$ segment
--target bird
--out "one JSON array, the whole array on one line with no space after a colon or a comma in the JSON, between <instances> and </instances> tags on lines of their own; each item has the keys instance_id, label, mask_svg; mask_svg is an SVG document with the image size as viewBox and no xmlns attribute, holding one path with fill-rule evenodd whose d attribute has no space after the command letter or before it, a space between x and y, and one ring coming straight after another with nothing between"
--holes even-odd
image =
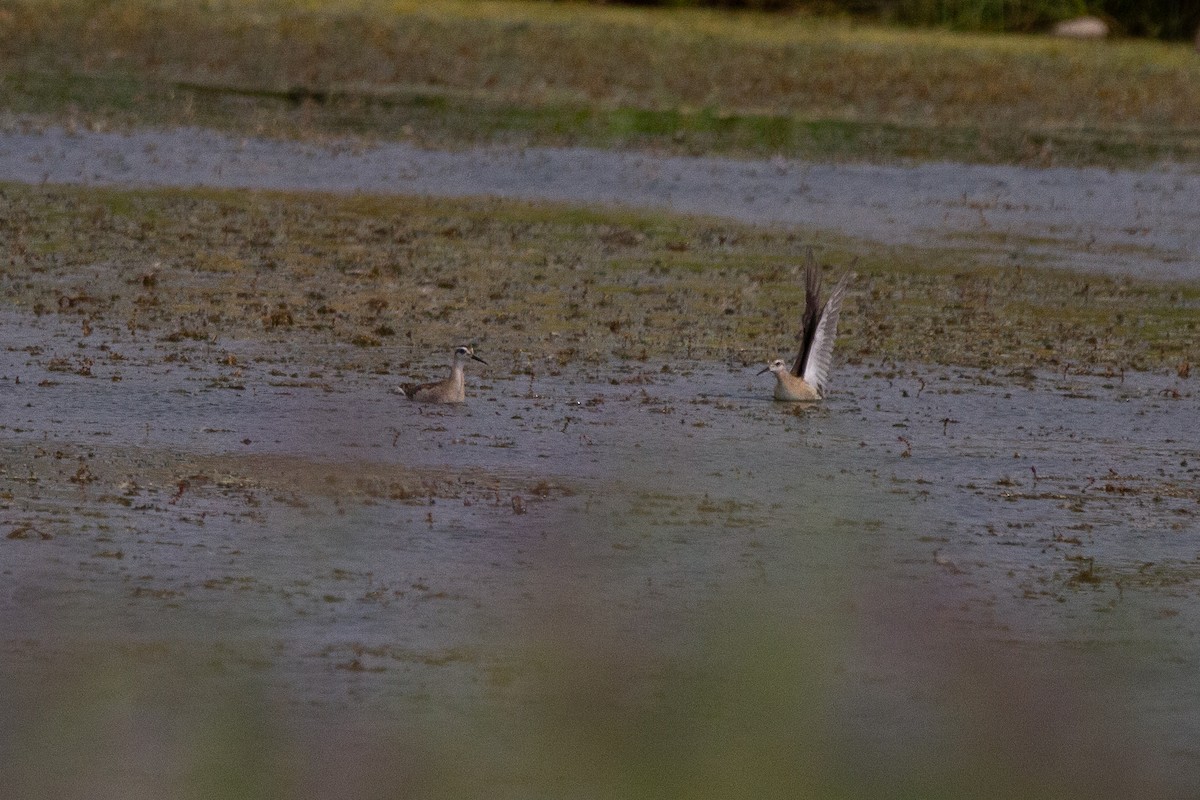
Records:
<instances>
[{"instance_id":1,"label":"bird","mask_svg":"<svg viewBox=\"0 0 1200 800\"><path fill-rule=\"evenodd\" d=\"M423 384L407 384L399 387L399 391L411 400L419 402L440 403L465 403L465 365L468 360L473 360L487 365L486 361L476 355L470 346L462 345L456 348L454 352L450 376L442 380Z\"/></svg>"},{"instance_id":2,"label":"bird","mask_svg":"<svg viewBox=\"0 0 1200 800\"><path fill-rule=\"evenodd\" d=\"M783 401L816 401L824 398L826 391L841 305L851 273L844 274L830 294L823 306L820 301L821 279L820 270L810 249L807 254L805 277L805 308L799 335L800 351L791 367L780 358L773 361L756 374L771 372L777 377L773 398Z\"/></svg>"}]
</instances>

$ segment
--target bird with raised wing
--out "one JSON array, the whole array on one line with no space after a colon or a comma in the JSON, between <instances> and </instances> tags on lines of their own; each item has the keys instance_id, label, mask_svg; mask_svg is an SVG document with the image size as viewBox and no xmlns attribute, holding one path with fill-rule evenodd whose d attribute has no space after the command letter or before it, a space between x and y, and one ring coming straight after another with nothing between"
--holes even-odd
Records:
<instances>
[{"instance_id":1,"label":"bird with raised wing","mask_svg":"<svg viewBox=\"0 0 1200 800\"><path fill-rule=\"evenodd\" d=\"M805 275L805 308L799 335L800 351L791 366L781 359L776 359L760 371L759 375L769 371L776 376L774 399L784 401L816 401L825 397L832 360L832 354L842 302L851 273L844 274L830 294L828 300L822 305L820 299L822 274L810 249L807 255Z\"/></svg>"},{"instance_id":2,"label":"bird with raised wing","mask_svg":"<svg viewBox=\"0 0 1200 800\"><path fill-rule=\"evenodd\" d=\"M412 401L433 403L465 403L465 368L467 361L474 360L486 365L488 363L476 355L471 347L463 345L455 348L450 376L442 380L423 384L408 384L400 387L400 391Z\"/></svg>"}]
</instances>

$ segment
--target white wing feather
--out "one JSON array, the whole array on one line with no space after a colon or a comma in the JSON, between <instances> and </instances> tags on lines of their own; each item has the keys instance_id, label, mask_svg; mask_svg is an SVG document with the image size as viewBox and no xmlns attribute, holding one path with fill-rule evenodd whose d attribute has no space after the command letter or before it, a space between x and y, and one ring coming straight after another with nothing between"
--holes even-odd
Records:
<instances>
[{"instance_id":1,"label":"white wing feather","mask_svg":"<svg viewBox=\"0 0 1200 800\"><path fill-rule=\"evenodd\" d=\"M844 275L832 291L819 319L811 348L804 369L802 379L817 390L820 395L824 396L832 361L832 353L836 336L841 304L848 284L848 275Z\"/></svg>"}]
</instances>

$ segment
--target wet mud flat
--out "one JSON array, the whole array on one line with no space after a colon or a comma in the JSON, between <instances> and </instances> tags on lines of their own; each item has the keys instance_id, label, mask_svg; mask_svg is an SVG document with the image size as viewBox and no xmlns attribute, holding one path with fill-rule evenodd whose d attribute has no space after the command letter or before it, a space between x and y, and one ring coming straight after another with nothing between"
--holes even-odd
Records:
<instances>
[{"instance_id":1,"label":"wet mud flat","mask_svg":"<svg viewBox=\"0 0 1200 800\"><path fill-rule=\"evenodd\" d=\"M1200 451L1185 428L1200 403L1189 382L1170 373L1003 372L909 364L838 364L833 397L814 409L770 402L770 379L737 362L689 361L583 364L516 374L496 362L471 373L465 408L420 407L391 392L397 376L354 369L303 378L353 348L225 340L219 353L236 355L237 377L201 343L116 333L81 340L74 319L9 313L3 316L0 540L6 589L0 596L9 690L60 711L98 674L154 675L184 663L196 686L250 686L251 704L296 727L283 752L310 753L325 726L352 718L375 738L431 726L488 739L495 753L530 757L552 698L592 690L635 718L680 684L710 686L700 705L731 699L711 686L759 625L777 624L801 651L822 705L840 709L833 720L819 713L822 751L840 756L866 748L925 770L929 750L981 759L1004 735L974 730L954 712L991 691L1023 697L1008 730L1037 729L1050 762L1083 748L1066 772L1083 787L1139 779L1179 797L1200 777L1197 620ZM512 740L478 720L516 719ZM421 745L452 759L435 737ZM965 732L979 747L947 744Z\"/></svg>"},{"instance_id":2,"label":"wet mud flat","mask_svg":"<svg viewBox=\"0 0 1200 800\"><path fill-rule=\"evenodd\" d=\"M0 131L0 181L96 185L235 188L517 199L609 205L707 215L746 223L838 232L882 245L965 248L965 263L999 259L1038 266L1159 279L1195 279L1200 269L1200 177L1178 166L1144 171L1060 168L1044 169L940 163L902 165L826 164L784 159L762 160L674 156L565 147L487 147L440 151L402 143L336 139L323 143L236 136L195 128L119 132L9 125Z\"/></svg>"}]
</instances>

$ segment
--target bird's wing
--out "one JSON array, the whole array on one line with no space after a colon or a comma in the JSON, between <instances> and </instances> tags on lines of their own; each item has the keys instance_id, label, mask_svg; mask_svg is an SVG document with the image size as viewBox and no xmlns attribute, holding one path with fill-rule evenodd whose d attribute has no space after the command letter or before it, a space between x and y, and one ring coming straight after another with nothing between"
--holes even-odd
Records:
<instances>
[{"instance_id":1,"label":"bird's wing","mask_svg":"<svg viewBox=\"0 0 1200 800\"><path fill-rule=\"evenodd\" d=\"M804 375L820 317L820 301L821 273L811 248L806 252L805 279L805 308L802 319L801 329L798 335L800 349L796 359L792 366L791 373L798 377Z\"/></svg>"},{"instance_id":2,"label":"bird's wing","mask_svg":"<svg viewBox=\"0 0 1200 800\"><path fill-rule=\"evenodd\" d=\"M427 382L425 383L416 384L412 383L404 384L397 388L410 400L415 399L417 393L423 390L426 390L434 386L436 382Z\"/></svg>"},{"instance_id":3,"label":"bird's wing","mask_svg":"<svg viewBox=\"0 0 1200 800\"><path fill-rule=\"evenodd\" d=\"M841 304L848 285L849 272L838 281L823 309L819 312L807 359L804 365L802 379L817 390L819 394L824 395L832 362L832 353L836 336Z\"/></svg>"}]
</instances>

